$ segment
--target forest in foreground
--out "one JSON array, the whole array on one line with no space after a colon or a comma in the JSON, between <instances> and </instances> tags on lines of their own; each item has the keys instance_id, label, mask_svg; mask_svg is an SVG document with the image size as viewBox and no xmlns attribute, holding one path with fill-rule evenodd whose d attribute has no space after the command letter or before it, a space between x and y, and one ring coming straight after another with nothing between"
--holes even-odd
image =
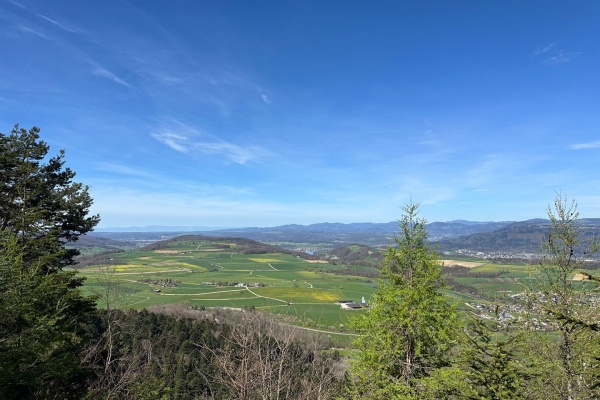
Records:
<instances>
[{"instance_id":1,"label":"forest in foreground","mask_svg":"<svg viewBox=\"0 0 600 400\"><path fill-rule=\"evenodd\" d=\"M119 309L120 288L107 279L94 296L82 291L84 278L71 268L78 250L66 246L99 224L99 215L88 215L92 200L85 185L72 181L76 174L65 166L64 153L48 157L49 146L40 139L38 127L26 130L16 126L8 136L0 133L0 397L10 399L479 399L597 399L600 388L600 326L597 315L596 276L583 271L582 264L596 255L598 242L582 240L579 234L577 204L558 194L547 213L551 223L548 235L540 244L541 260L531 268L538 278L531 279L525 295L529 316L513 320L471 317L464 321L443 291L446 287L437 252L427 245L425 221L418 217L418 204L406 204L395 240L383 259L377 287L369 309L349 323L355 336L352 351L341 354L321 337L305 333L249 308L241 312L164 307L137 311ZM552 331L538 329L536 321L544 317Z\"/></svg>"}]
</instances>

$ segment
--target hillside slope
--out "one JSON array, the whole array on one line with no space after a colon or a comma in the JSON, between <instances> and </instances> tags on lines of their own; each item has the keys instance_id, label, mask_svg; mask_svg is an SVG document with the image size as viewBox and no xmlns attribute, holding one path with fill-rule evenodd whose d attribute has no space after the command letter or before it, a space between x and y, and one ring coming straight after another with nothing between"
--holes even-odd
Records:
<instances>
[{"instance_id":1,"label":"hillside slope","mask_svg":"<svg viewBox=\"0 0 600 400\"><path fill-rule=\"evenodd\" d=\"M475 251L492 252L513 252L536 253L540 247L541 240L548 235L550 224L549 220L539 219L534 219L515 223L508 226L489 232L478 233L455 238L435 241L441 251L454 251L460 249ZM581 232L580 239L587 240L600 236L600 219L596 218L591 219L579 219L579 227Z\"/></svg>"}]
</instances>

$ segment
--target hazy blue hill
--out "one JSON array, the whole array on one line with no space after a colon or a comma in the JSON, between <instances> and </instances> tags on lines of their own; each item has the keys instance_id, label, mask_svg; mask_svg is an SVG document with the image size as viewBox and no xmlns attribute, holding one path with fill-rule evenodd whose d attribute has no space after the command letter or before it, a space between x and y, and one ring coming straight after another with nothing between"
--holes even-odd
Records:
<instances>
[{"instance_id":1,"label":"hazy blue hill","mask_svg":"<svg viewBox=\"0 0 600 400\"><path fill-rule=\"evenodd\" d=\"M136 232L130 230L137 228L106 228L94 231L91 235L116 240L122 240L148 243L154 241L163 240L183 234L210 232L212 236L242 237L263 242L317 243L332 244L359 243L371 245L380 245L391 244L393 236L398 230L398 221L394 221L386 223L331 223L327 222L307 225L291 224L273 227L257 227L218 229L211 228L203 230L202 227L160 226L147 226ZM475 233L487 232L507 226L512 222L480 222L459 220L447 222L434 222L427 225L430 241L469 235ZM108 233L107 229L116 229Z\"/></svg>"},{"instance_id":2,"label":"hazy blue hill","mask_svg":"<svg viewBox=\"0 0 600 400\"><path fill-rule=\"evenodd\" d=\"M152 226L134 227L111 227L95 228L95 233L108 232L157 232L187 232L210 231L219 229L223 229L223 227L192 226L168 226L150 225Z\"/></svg>"},{"instance_id":3,"label":"hazy blue hill","mask_svg":"<svg viewBox=\"0 0 600 400\"><path fill-rule=\"evenodd\" d=\"M212 231L210 235L225 236L235 236L244 237L264 242L328 243L359 243L373 245L392 244L392 237L398 230L398 221L393 221L386 223L322 223L306 225L285 225L276 227L258 228L229 229ZM436 222L427 224L430 240L436 240L467 235L475 233L486 232L502 228L513 222L485 222L453 221L451 222Z\"/></svg>"},{"instance_id":4,"label":"hazy blue hill","mask_svg":"<svg viewBox=\"0 0 600 400\"><path fill-rule=\"evenodd\" d=\"M545 219L532 219L524 221L512 223L509 225L493 231L477 233L465 236L445 239L437 242L440 250L445 251L451 251L461 249L491 252L497 251L508 252L520 252L535 253L539 248L542 239L547 236L550 226L550 221ZM588 240L595 236L598 237L600 232L600 218L587 218L579 220L579 225L581 232L580 238L584 240Z\"/></svg>"},{"instance_id":5,"label":"hazy blue hill","mask_svg":"<svg viewBox=\"0 0 600 400\"><path fill-rule=\"evenodd\" d=\"M123 240L117 240L89 235L83 235L79 237L77 241L68 243L68 247L73 247L78 249L83 254L100 252L106 250L124 250L133 248L137 246L135 242Z\"/></svg>"}]
</instances>

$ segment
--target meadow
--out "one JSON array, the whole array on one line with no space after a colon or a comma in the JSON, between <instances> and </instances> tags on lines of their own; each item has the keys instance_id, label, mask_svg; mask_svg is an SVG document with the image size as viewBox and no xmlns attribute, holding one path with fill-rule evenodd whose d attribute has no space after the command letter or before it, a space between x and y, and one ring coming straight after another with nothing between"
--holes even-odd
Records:
<instances>
[{"instance_id":1,"label":"meadow","mask_svg":"<svg viewBox=\"0 0 600 400\"><path fill-rule=\"evenodd\" d=\"M376 283L368 278L327 273L327 269L336 269L340 267L323 263L315 264L289 254L276 253L260 254L246 254L236 253L237 247L231 243L184 241L174 241L166 249L146 251L130 251L111 255L114 266L92 266L80 269L80 273L87 277L85 289L89 294L102 293L108 273L126 295L120 307L139 309L158 304L183 303L191 307L217 307L246 308L250 307L275 314L284 322L343 335L346 331L344 326L353 315L360 314L363 310L344 310L337 304L337 300L352 300L359 302L364 298L369 299L376 289ZM226 246L230 248L218 248L214 246Z\"/></svg>"},{"instance_id":2,"label":"meadow","mask_svg":"<svg viewBox=\"0 0 600 400\"><path fill-rule=\"evenodd\" d=\"M120 306L124 308L142 309L153 305L180 303L195 308L211 307L252 308L274 314L283 322L312 329L322 330L337 335L352 336L347 327L350 319L365 310L343 310L337 302L341 300L361 301L363 296L368 303L377 286L376 279L351 275L352 271L359 271L361 267L351 266L346 268L346 275L338 272L346 267L324 263L313 263L290 254L277 253L257 254L242 254L239 247L230 242L186 241L171 241L165 249L144 251L140 250L112 254L111 266L92 266L80 269L80 273L87 277L85 289L89 294L103 292L108 272L126 296ZM487 303L496 302L501 303L516 302L508 296L524 292L531 278L528 265L490 263L486 260L468 259L480 266L468 269L468 273L451 278L456 282L477 289L478 295L447 290L446 294L454 300L459 310L471 313L472 307L466 303L479 302Z\"/></svg>"}]
</instances>

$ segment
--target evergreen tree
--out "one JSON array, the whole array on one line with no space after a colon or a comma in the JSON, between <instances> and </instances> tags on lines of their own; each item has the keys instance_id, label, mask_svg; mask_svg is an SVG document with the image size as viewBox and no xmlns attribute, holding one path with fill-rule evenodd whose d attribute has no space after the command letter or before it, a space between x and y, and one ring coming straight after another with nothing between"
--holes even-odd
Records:
<instances>
[{"instance_id":1,"label":"evergreen tree","mask_svg":"<svg viewBox=\"0 0 600 400\"><path fill-rule=\"evenodd\" d=\"M91 230L99 220L98 216L87 216L92 201L85 186L71 181L75 174L64 165L62 150L56 157L46 158L50 147L39 139L39 129L34 127L28 131L15 126L10 135L0 134L0 381L0 398L79 398L85 387L86 370L82 368L78 358L85 338L86 324L95 308L95 299L83 297L80 291L83 281L74 271L63 271L64 267L72 264L77 251L65 248L65 244L77 240L78 236Z\"/></svg>"},{"instance_id":2,"label":"evergreen tree","mask_svg":"<svg viewBox=\"0 0 600 400\"><path fill-rule=\"evenodd\" d=\"M496 306L496 321L486 322L479 319L471 318L465 330L468 344L463 348L460 357L463 361L460 366L465 373L464 379L467 384L462 393L464 398L476 400L516 400L524 398L524 389L529 375L522 360L516 355L521 337L520 332L512 332L507 328L503 333L500 325L497 321L498 311Z\"/></svg>"},{"instance_id":3,"label":"evergreen tree","mask_svg":"<svg viewBox=\"0 0 600 400\"><path fill-rule=\"evenodd\" d=\"M354 398L386 399L419 399L427 392L428 377L437 370L448 365L448 354L457 333L457 316L453 306L441 290L445 288L437 252L427 247L425 221L417 217L418 204L412 204L402 207L405 213L400 221L400 233L395 239L396 247L390 247L383 263L378 289L373 298L371 308L354 321L354 326L362 334L353 342L359 351L352 366L353 384L352 390Z\"/></svg>"}]
</instances>

